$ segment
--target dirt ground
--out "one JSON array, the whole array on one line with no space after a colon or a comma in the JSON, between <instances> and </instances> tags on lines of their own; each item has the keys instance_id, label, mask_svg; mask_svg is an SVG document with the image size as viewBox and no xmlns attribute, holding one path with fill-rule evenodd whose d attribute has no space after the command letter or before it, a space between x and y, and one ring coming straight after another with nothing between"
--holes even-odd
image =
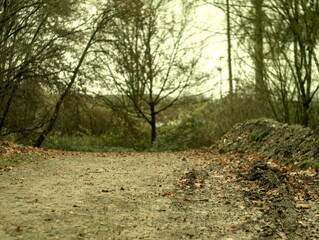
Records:
<instances>
[{"instance_id":1,"label":"dirt ground","mask_svg":"<svg viewBox=\"0 0 319 240\"><path fill-rule=\"evenodd\" d=\"M319 239L318 176L313 172L294 172L277 166L273 163L263 163L257 155L232 154L204 151L189 151L173 153L118 153L96 154L91 153L73 154L52 154L34 162L24 162L15 166L7 166L0 169L0 239L154 239L215 239L219 240L252 239Z\"/></svg>"}]
</instances>

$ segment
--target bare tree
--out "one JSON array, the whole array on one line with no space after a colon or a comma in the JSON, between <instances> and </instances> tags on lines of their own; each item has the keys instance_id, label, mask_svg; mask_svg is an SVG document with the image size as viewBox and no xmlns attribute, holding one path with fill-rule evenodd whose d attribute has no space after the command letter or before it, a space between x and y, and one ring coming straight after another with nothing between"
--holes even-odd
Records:
<instances>
[{"instance_id":1,"label":"bare tree","mask_svg":"<svg viewBox=\"0 0 319 240\"><path fill-rule=\"evenodd\" d=\"M273 39L268 39L277 45L276 52L276 59L283 59L289 69L289 74L293 80L293 86L289 86L289 90L296 89L298 103L301 108L301 115L299 120L296 121L306 126L309 124L310 116L310 108L312 100L319 89L319 84L317 80L319 71L316 48L318 44L319 31L317 27L319 23L318 13L319 13L319 1L294 0L284 1L269 1L267 7L273 14L276 28L272 28L273 32Z\"/></svg>"},{"instance_id":2,"label":"bare tree","mask_svg":"<svg viewBox=\"0 0 319 240\"><path fill-rule=\"evenodd\" d=\"M226 0L226 14L227 32L227 48L228 64L228 68L229 86L229 91L231 103L232 106L233 100L233 77L232 58L232 45L231 26L231 18L230 1L228 0Z\"/></svg>"},{"instance_id":3,"label":"bare tree","mask_svg":"<svg viewBox=\"0 0 319 240\"><path fill-rule=\"evenodd\" d=\"M33 130L42 127L46 119L46 115L47 111L39 111L34 114L33 124L22 124L19 126L12 126L14 118L18 117L19 111L15 111L21 106L21 99L24 98L23 103L35 99L36 95L41 96L41 94L37 94L30 98L32 89L24 87L29 84L36 88L34 93L51 87L56 84L53 77L58 74L65 48L66 37L69 35L68 30L69 13L72 12L74 4L70 1L66 0L59 0L55 1L45 0L38 1L34 0L8 1L2 0L0 3L1 7L0 16L0 133L3 135L13 132L17 132L27 134Z\"/></svg>"},{"instance_id":4,"label":"bare tree","mask_svg":"<svg viewBox=\"0 0 319 240\"><path fill-rule=\"evenodd\" d=\"M266 101L266 86L264 78L265 67L264 66L264 30L265 26L264 19L264 12L263 8L264 0L252 0L252 2L254 10L254 16L253 20L254 24L254 51L255 73L255 82L256 94L257 98L259 98L261 103Z\"/></svg>"},{"instance_id":5,"label":"bare tree","mask_svg":"<svg viewBox=\"0 0 319 240\"><path fill-rule=\"evenodd\" d=\"M232 20L233 20L232 16L233 12L234 14L233 7L231 0L220 1L218 0L203 0L204 5L205 4L211 4L225 12L226 20L226 26L227 46L227 60L228 74L229 90L230 102L232 106L234 88L233 73L233 65L232 67L233 58L232 43L233 39L232 30L233 32L232 25ZM221 71L221 67L217 68Z\"/></svg>"},{"instance_id":6,"label":"bare tree","mask_svg":"<svg viewBox=\"0 0 319 240\"><path fill-rule=\"evenodd\" d=\"M238 1L230 3L233 14L233 29L237 34L237 39L250 55L253 64L255 75L255 86L256 96L263 102L267 101L278 119L280 114L278 107L278 99L281 101L284 115L284 121L290 122L291 118L291 106L294 106L297 99L297 108L300 109L300 118L293 121L307 126L309 124L311 103L319 88L318 82L315 80L318 76L318 64L316 47L318 43L318 30L316 26L318 25L318 1L294 0L277 1L260 0L248 1ZM226 12L225 4L219 1L215 4L222 7Z\"/></svg>"},{"instance_id":7,"label":"bare tree","mask_svg":"<svg viewBox=\"0 0 319 240\"><path fill-rule=\"evenodd\" d=\"M265 27L266 23L265 20L266 16L264 8L264 0L259 0L243 1L237 0L239 1L233 1L229 4L231 8L232 12L232 16L233 26L231 30L234 32L234 38L244 47L246 52L250 57L252 61L253 65L249 63L245 65L248 67L252 67L255 75L254 81L256 98L260 103L264 105L267 101L267 86L264 77L265 72L264 55L264 49ZM240 49L238 55L243 55L243 49Z\"/></svg>"},{"instance_id":8,"label":"bare tree","mask_svg":"<svg viewBox=\"0 0 319 240\"><path fill-rule=\"evenodd\" d=\"M51 132L58 117L62 104L67 96L70 94L72 87L74 87L77 78L80 72L80 69L85 62L85 59L89 52L91 47L95 43L96 37L101 28L105 26L112 18L113 14L111 8L105 8L98 16L94 21L94 26L92 27L91 32L86 42L78 60L70 76L70 79L63 90L63 91L55 105L54 110L48 122L38 137L34 144L35 147L40 147L48 134Z\"/></svg>"},{"instance_id":9,"label":"bare tree","mask_svg":"<svg viewBox=\"0 0 319 240\"><path fill-rule=\"evenodd\" d=\"M195 70L200 57L200 48L199 44L192 40L194 36L188 32L188 28L192 9L190 4L185 1L180 1L179 4L175 1L165 0L151 0L145 1L135 0L128 2L117 2L116 7L118 10L118 17L114 19L111 29L107 29L105 36L109 38L106 44L101 41L100 50L103 54L99 59L109 74L106 79L108 90L113 92L118 98L118 102L121 102L121 108L125 108L129 114L130 111L137 117L141 117L151 126L151 143L155 141L157 134L157 115L169 108L173 105L185 90L196 79ZM197 76L198 85L202 76Z\"/></svg>"}]
</instances>

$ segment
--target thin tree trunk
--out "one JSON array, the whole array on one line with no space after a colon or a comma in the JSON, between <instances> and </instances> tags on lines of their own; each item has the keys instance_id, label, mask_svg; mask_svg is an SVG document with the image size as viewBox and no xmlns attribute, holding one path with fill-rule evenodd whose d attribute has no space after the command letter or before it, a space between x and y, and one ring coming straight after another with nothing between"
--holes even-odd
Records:
<instances>
[{"instance_id":1,"label":"thin tree trunk","mask_svg":"<svg viewBox=\"0 0 319 240\"><path fill-rule=\"evenodd\" d=\"M263 27L264 23L263 22L263 0L253 0L253 2L255 10L255 48L254 56L255 60L255 85L256 97L261 103L265 101L266 97L265 98L266 92L264 78L264 63L263 42L263 33L264 35Z\"/></svg>"},{"instance_id":2,"label":"thin tree trunk","mask_svg":"<svg viewBox=\"0 0 319 240\"><path fill-rule=\"evenodd\" d=\"M51 132L58 117L60 109L64 100L69 93L71 89L74 84L80 69L82 65L96 35L99 29L98 27L95 28L86 46L83 51L78 63L72 74L71 79L66 88L60 97L56 104L54 111L48 124L38 137L34 144L34 147L40 147L48 134Z\"/></svg>"},{"instance_id":3,"label":"thin tree trunk","mask_svg":"<svg viewBox=\"0 0 319 240\"><path fill-rule=\"evenodd\" d=\"M153 106L151 106L151 119L150 123L151 127L151 142L152 146L155 141L157 136L156 125L156 116L155 107Z\"/></svg>"},{"instance_id":4,"label":"thin tree trunk","mask_svg":"<svg viewBox=\"0 0 319 240\"><path fill-rule=\"evenodd\" d=\"M226 12L227 24L227 41L228 49L227 47L228 57L228 65L229 83L229 93L231 104L232 106L233 102L233 86L232 61L232 57L231 48L232 50L231 41L231 32L230 13L230 5L229 0L226 0L227 14Z\"/></svg>"},{"instance_id":5,"label":"thin tree trunk","mask_svg":"<svg viewBox=\"0 0 319 240\"><path fill-rule=\"evenodd\" d=\"M310 107L308 103L304 103L306 104L303 104L303 109L302 120L302 124L305 128L306 127L309 125L309 109Z\"/></svg>"},{"instance_id":6,"label":"thin tree trunk","mask_svg":"<svg viewBox=\"0 0 319 240\"><path fill-rule=\"evenodd\" d=\"M14 86L14 89L13 89L11 94L9 98L6 102L4 110L1 118L0 119L0 133L4 127L6 119L10 109L15 92L17 90L17 86Z\"/></svg>"}]
</instances>

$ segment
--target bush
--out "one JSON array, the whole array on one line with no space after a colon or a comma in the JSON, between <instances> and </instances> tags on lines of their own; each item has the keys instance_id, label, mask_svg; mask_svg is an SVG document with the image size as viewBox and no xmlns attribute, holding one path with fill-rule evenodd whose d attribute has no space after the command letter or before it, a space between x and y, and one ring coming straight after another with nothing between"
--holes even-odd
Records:
<instances>
[{"instance_id":1,"label":"bush","mask_svg":"<svg viewBox=\"0 0 319 240\"><path fill-rule=\"evenodd\" d=\"M173 125L164 126L160 128L159 135L153 145L153 150L158 151L171 151L200 148L201 147L210 146L212 143L212 138L211 134L207 129L207 124L205 119L201 117L197 116L192 116L183 119L179 124Z\"/></svg>"},{"instance_id":2,"label":"bush","mask_svg":"<svg viewBox=\"0 0 319 240\"><path fill-rule=\"evenodd\" d=\"M88 124L82 125L78 123L71 133L62 128L57 127L44 143L43 147L66 150L81 151L107 151L120 148L126 149L159 151L191 149L209 146L225 134L234 125L245 120L263 117L273 117L270 110L260 106L256 101L254 95L239 95L234 94L233 102L228 97L220 99L212 100L202 97L187 97L183 98L167 112L159 114L157 121L162 125L158 126L157 138L152 147L150 145L150 125L141 119L128 116L125 112L113 113L108 121L103 121L101 114L97 114L100 120L93 123L93 126L100 125L104 122L103 131L94 131Z\"/></svg>"},{"instance_id":3,"label":"bush","mask_svg":"<svg viewBox=\"0 0 319 240\"><path fill-rule=\"evenodd\" d=\"M100 135L95 135L90 132L90 130L86 129L80 127L81 131L73 135L67 135L57 132L52 134L46 138L42 146L42 147L52 149L56 149L68 151L100 152L117 151L129 151L142 150L149 147L150 143L149 139L149 133L144 130L143 129L137 132L135 131L133 132L125 127L120 128L120 127L113 128L107 133Z\"/></svg>"},{"instance_id":4,"label":"bush","mask_svg":"<svg viewBox=\"0 0 319 240\"><path fill-rule=\"evenodd\" d=\"M244 96L235 95L232 104L229 98L208 101L196 102L191 112L182 109L179 115L174 120L159 128L159 132L158 137L153 146L153 150L159 151L164 150L178 150L191 149L210 146L219 139L236 124L245 120L257 118L261 116L272 116L271 111L265 108L261 108L255 100L253 96Z\"/></svg>"}]
</instances>

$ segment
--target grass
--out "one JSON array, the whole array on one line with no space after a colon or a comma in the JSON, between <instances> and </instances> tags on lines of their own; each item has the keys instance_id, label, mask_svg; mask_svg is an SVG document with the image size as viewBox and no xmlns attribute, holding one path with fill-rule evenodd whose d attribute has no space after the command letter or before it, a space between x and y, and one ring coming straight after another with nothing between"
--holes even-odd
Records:
<instances>
[{"instance_id":1,"label":"grass","mask_svg":"<svg viewBox=\"0 0 319 240\"><path fill-rule=\"evenodd\" d=\"M120 147L116 147L115 145L108 143L107 139L103 136L101 137L90 135L86 136L51 136L46 139L42 146L44 148L50 149L54 149L68 151L91 152L122 152L135 151L131 148Z\"/></svg>"},{"instance_id":2,"label":"grass","mask_svg":"<svg viewBox=\"0 0 319 240\"><path fill-rule=\"evenodd\" d=\"M311 159L307 159L309 160L306 160L302 162L299 165L298 163L298 167L300 167L302 169L313 169L317 171L319 170L319 161Z\"/></svg>"},{"instance_id":3,"label":"grass","mask_svg":"<svg viewBox=\"0 0 319 240\"><path fill-rule=\"evenodd\" d=\"M0 169L4 169L8 167L14 167L27 162L37 162L44 158L42 156L38 154L11 154L9 155L0 155Z\"/></svg>"}]
</instances>

